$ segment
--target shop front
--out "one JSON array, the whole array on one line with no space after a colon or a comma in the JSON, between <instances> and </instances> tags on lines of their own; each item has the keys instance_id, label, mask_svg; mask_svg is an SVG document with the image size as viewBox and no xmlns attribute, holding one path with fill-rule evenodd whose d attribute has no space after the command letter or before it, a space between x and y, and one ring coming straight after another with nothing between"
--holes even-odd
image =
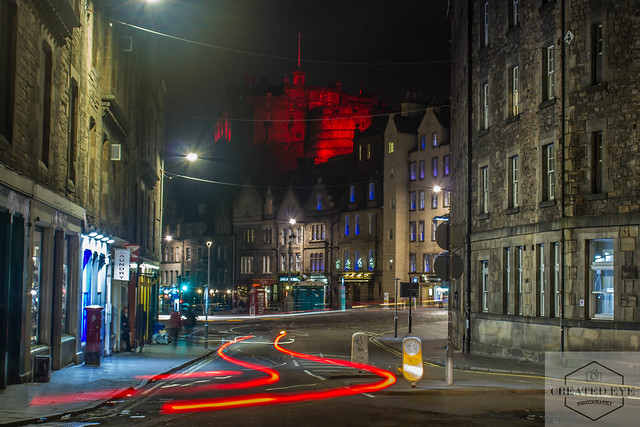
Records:
<instances>
[{"instance_id":1,"label":"shop front","mask_svg":"<svg viewBox=\"0 0 640 427\"><path fill-rule=\"evenodd\" d=\"M374 290L373 273L361 272L352 272L350 273L344 273L342 279L344 286L345 297L346 303L346 307L355 307L368 304L374 302Z\"/></svg>"}]
</instances>

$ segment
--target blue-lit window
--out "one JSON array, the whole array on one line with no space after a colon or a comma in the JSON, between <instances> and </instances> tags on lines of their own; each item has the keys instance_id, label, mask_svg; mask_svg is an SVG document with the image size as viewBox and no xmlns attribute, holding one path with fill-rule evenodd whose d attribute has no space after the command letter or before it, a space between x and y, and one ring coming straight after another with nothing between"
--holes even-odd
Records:
<instances>
[{"instance_id":1,"label":"blue-lit window","mask_svg":"<svg viewBox=\"0 0 640 427\"><path fill-rule=\"evenodd\" d=\"M416 272L416 255L415 253L411 253L409 263L410 263L409 268L410 272Z\"/></svg>"},{"instance_id":2,"label":"blue-lit window","mask_svg":"<svg viewBox=\"0 0 640 427\"><path fill-rule=\"evenodd\" d=\"M369 271L373 271L375 267L374 252L374 250L373 249L369 249L368 254L368 269Z\"/></svg>"},{"instance_id":3,"label":"blue-lit window","mask_svg":"<svg viewBox=\"0 0 640 427\"><path fill-rule=\"evenodd\" d=\"M349 236L350 234L350 217L351 216L347 215L345 217L345 228L344 230L345 236Z\"/></svg>"},{"instance_id":4,"label":"blue-lit window","mask_svg":"<svg viewBox=\"0 0 640 427\"><path fill-rule=\"evenodd\" d=\"M427 273L431 272L431 258L430 254L423 254L423 269L425 273Z\"/></svg>"},{"instance_id":5,"label":"blue-lit window","mask_svg":"<svg viewBox=\"0 0 640 427\"><path fill-rule=\"evenodd\" d=\"M433 132L432 137L432 147L434 147L434 148L438 146L438 136L437 132Z\"/></svg>"},{"instance_id":6,"label":"blue-lit window","mask_svg":"<svg viewBox=\"0 0 640 427\"><path fill-rule=\"evenodd\" d=\"M349 271L351 268L351 263L349 251L348 250L344 252L344 260L345 258L344 269L345 271Z\"/></svg>"},{"instance_id":7,"label":"blue-lit window","mask_svg":"<svg viewBox=\"0 0 640 427\"><path fill-rule=\"evenodd\" d=\"M423 221L419 221L418 226L418 237L421 242L425 240L425 222Z\"/></svg>"},{"instance_id":8,"label":"blue-lit window","mask_svg":"<svg viewBox=\"0 0 640 427\"><path fill-rule=\"evenodd\" d=\"M349 201L352 203L356 202L355 201L355 197L356 191L355 185L351 185L350 188L350 192Z\"/></svg>"},{"instance_id":9,"label":"blue-lit window","mask_svg":"<svg viewBox=\"0 0 640 427\"><path fill-rule=\"evenodd\" d=\"M416 162L411 162L409 166L410 166L410 179L411 181L415 181L417 178L417 166Z\"/></svg>"},{"instance_id":10,"label":"blue-lit window","mask_svg":"<svg viewBox=\"0 0 640 427\"><path fill-rule=\"evenodd\" d=\"M423 190L422 189L419 193L419 209L424 210L425 208L425 191Z\"/></svg>"},{"instance_id":11,"label":"blue-lit window","mask_svg":"<svg viewBox=\"0 0 640 427\"><path fill-rule=\"evenodd\" d=\"M356 214L354 218L354 229L355 235L359 235L360 233L360 215L358 214Z\"/></svg>"},{"instance_id":12,"label":"blue-lit window","mask_svg":"<svg viewBox=\"0 0 640 427\"><path fill-rule=\"evenodd\" d=\"M423 150L426 148L426 135L421 135L420 138L420 149Z\"/></svg>"},{"instance_id":13,"label":"blue-lit window","mask_svg":"<svg viewBox=\"0 0 640 427\"><path fill-rule=\"evenodd\" d=\"M368 194L369 200L374 200L375 198L375 187L374 183L369 183L369 189Z\"/></svg>"},{"instance_id":14,"label":"blue-lit window","mask_svg":"<svg viewBox=\"0 0 640 427\"><path fill-rule=\"evenodd\" d=\"M355 253L355 258L354 256L355 262L355 271L361 271L362 269L362 259L360 258L360 254L359 250L355 250L354 255Z\"/></svg>"},{"instance_id":15,"label":"blue-lit window","mask_svg":"<svg viewBox=\"0 0 640 427\"><path fill-rule=\"evenodd\" d=\"M444 176L448 176L450 173L450 155L445 155L443 159L443 169Z\"/></svg>"},{"instance_id":16,"label":"blue-lit window","mask_svg":"<svg viewBox=\"0 0 640 427\"><path fill-rule=\"evenodd\" d=\"M410 241L416 241L416 222L410 222Z\"/></svg>"},{"instance_id":17,"label":"blue-lit window","mask_svg":"<svg viewBox=\"0 0 640 427\"><path fill-rule=\"evenodd\" d=\"M438 157L433 157L432 160L432 175L435 177L439 176L438 175Z\"/></svg>"},{"instance_id":18,"label":"blue-lit window","mask_svg":"<svg viewBox=\"0 0 640 427\"><path fill-rule=\"evenodd\" d=\"M426 169L424 160L421 160L419 163L419 179L422 180L425 178L425 173L426 175L425 169Z\"/></svg>"},{"instance_id":19,"label":"blue-lit window","mask_svg":"<svg viewBox=\"0 0 640 427\"><path fill-rule=\"evenodd\" d=\"M410 210L415 210L417 205L417 201L416 192L411 192L410 195Z\"/></svg>"},{"instance_id":20,"label":"blue-lit window","mask_svg":"<svg viewBox=\"0 0 640 427\"><path fill-rule=\"evenodd\" d=\"M323 196L319 195L317 197L317 210L322 210L322 197Z\"/></svg>"}]
</instances>

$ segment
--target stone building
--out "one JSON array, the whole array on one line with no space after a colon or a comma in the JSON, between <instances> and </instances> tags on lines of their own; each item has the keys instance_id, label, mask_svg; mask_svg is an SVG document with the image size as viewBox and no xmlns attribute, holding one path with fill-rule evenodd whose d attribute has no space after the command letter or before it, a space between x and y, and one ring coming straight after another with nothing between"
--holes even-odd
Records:
<instances>
[{"instance_id":1,"label":"stone building","mask_svg":"<svg viewBox=\"0 0 640 427\"><path fill-rule=\"evenodd\" d=\"M401 112L391 116L384 133L385 146L384 155L384 196L382 254L381 261L384 265L382 281L385 292L393 301L399 282L419 283L419 300L427 304L446 299L447 289L434 274L433 265L437 255L442 251L435 242L435 229L448 216L450 197L450 170L451 162L448 132L448 109L427 108L418 102L404 102Z\"/></svg>"},{"instance_id":2,"label":"stone building","mask_svg":"<svg viewBox=\"0 0 640 427\"><path fill-rule=\"evenodd\" d=\"M107 2L74 0L50 2L6 1L0 3L0 220L0 364L0 387L32 379L32 355L50 355L53 370L86 359L86 306L100 305L102 313L98 356L119 349L120 312L128 304L133 325L137 307L142 303L148 317L153 317L149 302L155 300L152 277L157 270L160 251L160 177L163 151L164 103L165 90L153 64L155 52L153 38L110 23L102 13ZM115 249L124 249L128 243L140 247L131 257L139 256L138 269L113 270Z\"/></svg>"},{"instance_id":3,"label":"stone building","mask_svg":"<svg viewBox=\"0 0 640 427\"><path fill-rule=\"evenodd\" d=\"M633 42L640 31L637 1L544 0L528 2L492 1L451 1L452 37L452 120L453 174L456 184L452 199L452 223L462 225L466 235L463 257L466 265L464 276L455 283L453 335L456 345L468 351L542 362L545 351L609 350L640 351L638 273L640 210L638 191L638 118L637 45Z\"/></svg>"}]
</instances>

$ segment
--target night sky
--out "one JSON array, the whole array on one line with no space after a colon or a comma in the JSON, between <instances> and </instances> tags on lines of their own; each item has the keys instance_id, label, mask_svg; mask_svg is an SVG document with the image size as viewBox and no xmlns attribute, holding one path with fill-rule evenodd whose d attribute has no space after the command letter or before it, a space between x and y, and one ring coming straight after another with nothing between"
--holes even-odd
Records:
<instances>
[{"instance_id":1,"label":"night sky","mask_svg":"<svg viewBox=\"0 0 640 427\"><path fill-rule=\"evenodd\" d=\"M418 92L427 98L448 101L450 86L449 68L450 40L447 0L398 0L392 1L360 0L156 0L155 4L145 4L144 0L112 0L110 13L130 23L199 44L158 35L161 47L160 71L167 85L166 157L179 156L190 149L205 151L211 146L214 126L228 88L236 87L247 81L265 78L278 85L297 68L298 34L301 34L301 69L306 72L306 84L313 86L334 85L339 78L346 92L356 93L360 90L375 93L393 109L398 109L408 90Z\"/></svg>"}]
</instances>

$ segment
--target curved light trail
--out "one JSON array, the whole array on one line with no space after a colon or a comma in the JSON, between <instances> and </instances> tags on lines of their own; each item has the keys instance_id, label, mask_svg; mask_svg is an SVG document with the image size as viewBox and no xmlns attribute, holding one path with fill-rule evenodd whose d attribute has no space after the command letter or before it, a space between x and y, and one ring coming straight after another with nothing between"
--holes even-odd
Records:
<instances>
[{"instance_id":1,"label":"curved light trail","mask_svg":"<svg viewBox=\"0 0 640 427\"><path fill-rule=\"evenodd\" d=\"M394 384L397 378L391 372L368 365L334 359L318 357L285 349L280 346L280 340L287 334L283 330L274 342L274 347L280 352L296 357L321 363L350 367L371 372L381 377L381 381L346 387L342 387L312 392L286 393L263 393L240 396L234 396L225 398L187 400L168 403L163 405L161 412L167 414L210 411L216 410L248 407L300 402L310 400L320 400L379 391ZM236 363L233 359L228 358L229 362Z\"/></svg>"}]
</instances>

